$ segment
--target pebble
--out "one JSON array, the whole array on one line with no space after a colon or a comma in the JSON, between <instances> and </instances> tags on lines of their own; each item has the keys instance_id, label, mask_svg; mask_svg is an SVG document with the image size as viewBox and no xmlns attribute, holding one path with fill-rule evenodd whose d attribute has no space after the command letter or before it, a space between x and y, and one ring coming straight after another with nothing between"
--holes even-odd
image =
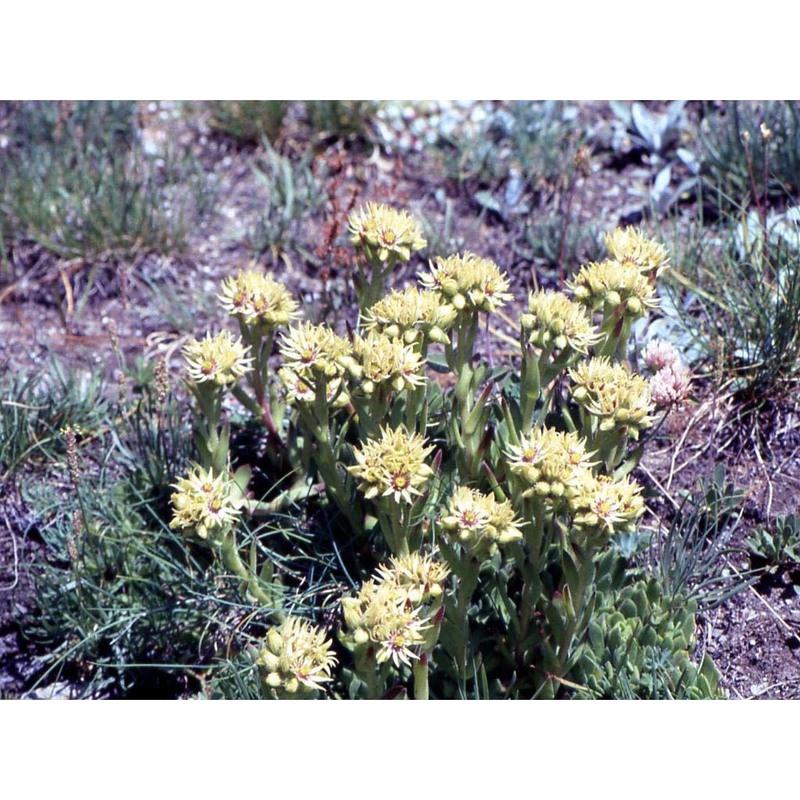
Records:
<instances>
[{"instance_id":1,"label":"pebble","mask_svg":"<svg viewBox=\"0 0 800 800\"><path fill-rule=\"evenodd\" d=\"M429 102L390 101L380 104L376 111L376 127L385 147L390 150L395 149L401 152L417 152L425 145L433 145L441 138L476 135L499 113L491 102L465 101L443 101Z\"/></svg>"},{"instance_id":2,"label":"pebble","mask_svg":"<svg viewBox=\"0 0 800 800\"><path fill-rule=\"evenodd\" d=\"M32 690L22 695L23 699L44 700L69 700L73 695L74 691L72 686L69 682L62 681Z\"/></svg>"},{"instance_id":3,"label":"pebble","mask_svg":"<svg viewBox=\"0 0 800 800\"><path fill-rule=\"evenodd\" d=\"M470 114L470 121L474 123L478 124L482 122L488 117L488 113L486 109L480 106L475 106L477 107L473 108Z\"/></svg>"}]
</instances>

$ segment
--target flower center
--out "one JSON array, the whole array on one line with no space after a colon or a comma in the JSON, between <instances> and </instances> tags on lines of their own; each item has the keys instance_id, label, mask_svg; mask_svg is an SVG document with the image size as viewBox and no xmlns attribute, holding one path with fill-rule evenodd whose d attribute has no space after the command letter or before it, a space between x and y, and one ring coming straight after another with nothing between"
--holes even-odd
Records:
<instances>
[{"instance_id":1,"label":"flower center","mask_svg":"<svg viewBox=\"0 0 800 800\"><path fill-rule=\"evenodd\" d=\"M408 488L410 484L410 476L405 472L392 474L391 481L392 488L397 491L402 491Z\"/></svg>"},{"instance_id":2,"label":"flower center","mask_svg":"<svg viewBox=\"0 0 800 800\"><path fill-rule=\"evenodd\" d=\"M478 527L480 523L480 516L473 508L462 512L460 516L460 524L462 527L470 529Z\"/></svg>"},{"instance_id":3,"label":"flower center","mask_svg":"<svg viewBox=\"0 0 800 800\"><path fill-rule=\"evenodd\" d=\"M597 502L594 507L595 513L604 518L606 518L611 515L612 511L612 505L610 501L606 499Z\"/></svg>"}]
</instances>

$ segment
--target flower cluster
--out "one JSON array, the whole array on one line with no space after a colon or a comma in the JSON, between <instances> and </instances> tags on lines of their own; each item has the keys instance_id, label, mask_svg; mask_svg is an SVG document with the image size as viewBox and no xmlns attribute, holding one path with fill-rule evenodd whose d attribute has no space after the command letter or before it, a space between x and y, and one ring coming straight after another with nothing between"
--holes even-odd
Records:
<instances>
[{"instance_id":1,"label":"flower cluster","mask_svg":"<svg viewBox=\"0 0 800 800\"><path fill-rule=\"evenodd\" d=\"M350 343L325 326L304 323L289 329L286 334L282 335L279 349L283 360L284 366L302 375L311 374L320 375L329 379L343 376L346 359L352 355Z\"/></svg>"},{"instance_id":2,"label":"flower cluster","mask_svg":"<svg viewBox=\"0 0 800 800\"><path fill-rule=\"evenodd\" d=\"M399 392L405 389L411 390L425 384L426 378L422 373L423 361L418 352L401 341L376 332L370 332L365 339L357 335L353 342L353 360L349 367L349 372L358 382L360 391L369 397L381 388L392 389Z\"/></svg>"},{"instance_id":3,"label":"flower cluster","mask_svg":"<svg viewBox=\"0 0 800 800\"><path fill-rule=\"evenodd\" d=\"M390 661L397 667L402 663L410 666L412 661L418 658L421 650L431 650L438 636L444 582L450 573L448 567L433 557L415 552L403 557L392 559L377 570L375 578L363 584L356 598L343 598L342 605L345 625L349 632L346 639L356 646L371 646L375 648L374 657L378 664Z\"/></svg>"},{"instance_id":4,"label":"flower cluster","mask_svg":"<svg viewBox=\"0 0 800 800\"><path fill-rule=\"evenodd\" d=\"M345 641L358 648L371 647L375 649L374 658L378 664L390 661L398 668L401 663L410 666L412 661L418 657L418 650L425 644L425 632L431 626L421 615L421 608L409 603L404 590L392 582L371 580L364 583L356 598L342 598L343 619L348 632Z\"/></svg>"},{"instance_id":5,"label":"flower cluster","mask_svg":"<svg viewBox=\"0 0 800 800\"><path fill-rule=\"evenodd\" d=\"M446 333L452 325L457 315L456 309L448 303L444 303L439 293L411 287L402 291L394 290L371 307L365 314L364 327L367 331L376 330L390 337L400 339L407 344L414 344L424 339L445 344L448 340Z\"/></svg>"},{"instance_id":6,"label":"flower cluster","mask_svg":"<svg viewBox=\"0 0 800 800\"><path fill-rule=\"evenodd\" d=\"M509 501L498 502L493 495L487 495L471 487L458 486L452 495L445 515L440 518L440 523L447 537L463 546L468 553L479 561L483 561L492 556L497 551L498 547L522 539L521 522L517 517Z\"/></svg>"},{"instance_id":7,"label":"flower cluster","mask_svg":"<svg viewBox=\"0 0 800 800\"><path fill-rule=\"evenodd\" d=\"M602 338L596 331L583 306L560 292L549 290L542 290L530 294L527 312L520 317L520 322L524 335L529 343L540 348L562 350L569 348L577 353L587 355L588 348L598 343Z\"/></svg>"},{"instance_id":8,"label":"flower cluster","mask_svg":"<svg viewBox=\"0 0 800 800\"><path fill-rule=\"evenodd\" d=\"M615 311L625 317L636 318L645 316L649 310L658 306L658 301L653 284L637 267L614 260L608 260L598 263L594 262L583 266L573 280L567 284L576 300L591 310L608 314Z\"/></svg>"},{"instance_id":9,"label":"flower cluster","mask_svg":"<svg viewBox=\"0 0 800 800\"><path fill-rule=\"evenodd\" d=\"M599 418L599 429L604 432L622 428L634 439L638 438L638 432L652 425L653 420L650 414L654 411L647 379L632 373L625 364L612 364L608 358L601 357L582 362L568 371L574 385L571 392L573 399L589 413Z\"/></svg>"},{"instance_id":10,"label":"flower cluster","mask_svg":"<svg viewBox=\"0 0 800 800\"><path fill-rule=\"evenodd\" d=\"M253 359L248 355L250 349L242 344L241 338L234 339L230 331L224 331L212 337L209 332L204 339L191 341L182 349L186 362L186 373L188 381L195 385L208 382L221 387L234 383L252 368Z\"/></svg>"},{"instance_id":11,"label":"flower cluster","mask_svg":"<svg viewBox=\"0 0 800 800\"><path fill-rule=\"evenodd\" d=\"M604 235L603 242L612 259L624 265L630 265L647 275L657 275L668 266L668 256L665 246L643 235L641 231L627 226Z\"/></svg>"},{"instance_id":12,"label":"flower cluster","mask_svg":"<svg viewBox=\"0 0 800 800\"><path fill-rule=\"evenodd\" d=\"M219 544L224 536L240 516L240 502L234 498L233 483L224 474L214 475L213 469L205 470L197 466L184 478L180 478L174 486L176 490L171 496L173 516L169 527L173 529L181 529L185 534L196 537L211 544Z\"/></svg>"},{"instance_id":13,"label":"flower cluster","mask_svg":"<svg viewBox=\"0 0 800 800\"><path fill-rule=\"evenodd\" d=\"M393 429L381 428L381 438L377 440L367 440L360 449L355 451L356 465L347 468L359 481L359 489L364 492L366 498L391 497L397 502L404 502L412 506L418 496L422 495L433 472L432 468L425 463L425 458L434 450L433 446L425 447L425 439L419 435L409 435L403 428Z\"/></svg>"},{"instance_id":14,"label":"flower cluster","mask_svg":"<svg viewBox=\"0 0 800 800\"><path fill-rule=\"evenodd\" d=\"M645 347L642 351L642 357L648 369L654 373L665 367L676 365L680 362L680 356L676 348L671 343L658 339L652 339Z\"/></svg>"},{"instance_id":15,"label":"flower cluster","mask_svg":"<svg viewBox=\"0 0 800 800\"><path fill-rule=\"evenodd\" d=\"M652 400L658 408L670 408L681 403L688 398L691 387L691 376L687 368L683 365L677 349L671 344L662 340L654 339L649 342L642 352L642 356L648 369L654 374L649 383Z\"/></svg>"},{"instance_id":16,"label":"flower cluster","mask_svg":"<svg viewBox=\"0 0 800 800\"><path fill-rule=\"evenodd\" d=\"M519 446L510 445L506 455L511 472L519 476L529 488L523 491L523 497L537 497L548 500L552 504L557 506L568 497L577 475L593 466L592 455L586 453L586 442L575 433L557 431L550 428L537 428L527 437L522 438Z\"/></svg>"},{"instance_id":17,"label":"flower cluster","mask_svg":"<svg viewBox=\"0 0 800 800\"><path fill-rule=\"evenodd\" d=\"M436 559L432 554L424 555L417 550L407 555L390 559L389 564L378 568L377 575L383 583L393 585L406 594L406 601L418 607L440 599L443 593L443 585L450 572L447 565Z\"/></svg>"},{"instance_id":18,"label":"flower cluster","mask_svg":"<svg viewBox=\"0 0 800 800\"><path fill-rule=\"evenodd\" d=\"M298 699L314 695L324 682L331 681L331 670L337 661L332 649L332 644L323 631L302 619L289 617L279 628L270 629L265 638L264 645L257 655L256 662L263 683L277 698Z\"/></svg>"},{"instance_id":19,"label":"flower cluster","mask_svg":"<svg viewBox=\"0 0 800 800\"><path fill-rule=\"evenodd\" d=\"M405 262L409 261L412 252L420 250L427 245L419 226L405 211L399 211L385 205L376 203L369 203L352 214L348 221L352 245L364 251L367 258L385 262L391 257Z\"/></svg>"},{"instance_id":20,"label":"flower cluster","mask_svg":"<svg viewBox=\"0 0 800 800\"><path fill-rule=\"evenodd\" d=\"M583 543L594 544L603 543L612 533L634 532L638 521L645 509L640 486L626 477L622 480L616 481L605 475L595 476L589 469L581 472L575 484L575 490L570 501L570 509L573 515L572 522L574 531Z\"/></svg>"},{"instance_id":21,"label":"flower cluster","mask_svg":"<svg viewBox=\"0 0 800 800\"><path fill-rule=\"evenodd\" d=\"M650 379L649 386L651 397L656 406L660 408L669 408L680 404L688 398L691 390L691 376L688 370L678 363L666 366L658 370L654 376Z\"/></svg>"},{"instance_id":22,"label":"flower cluster","mask_svg":"<svg viewBox=\"0 0 800 800\"><path fill-rule=\"evenodd\" d=\"M348 402L343 383L348 366L353 363L352 348L349 342L322 325L304 323L289 329L281 338L279 349L283 360L279 375L287 391L290 402L313 403L318 386L324 386L326 395L330 402L340 406Z\"/></svg>"},{"instance_id":23,"label":"flower cluster","mask_svg":"<svg viewBox=\"0 0 800 800\"><path fill-rule=\"evenodd\" d=\"M444 300L460 312L465 311L471 313L482 311L492 313L514 298L508 291L510 282L494 262L465 251L463 255L454 255L447 258L438 257L435 264L431 263L429 273L419 275L421 284L427 289L438 292Z\"/></svg>"},{"instance_id":24,"label":"flower cluster","mask_svg":"<svg viewBox=\"0 0 800 800\"><path fill-rule=\"evenodd\" d=\"M276 281L270 276L256 270L239 271L236 277L230 277L223 282L219 299L222 306L229 314L240 319L247 325L256 326L264 333L270 332L289 324L298 315L298 304L284 285Z\"/></svg>"}]
</instances>

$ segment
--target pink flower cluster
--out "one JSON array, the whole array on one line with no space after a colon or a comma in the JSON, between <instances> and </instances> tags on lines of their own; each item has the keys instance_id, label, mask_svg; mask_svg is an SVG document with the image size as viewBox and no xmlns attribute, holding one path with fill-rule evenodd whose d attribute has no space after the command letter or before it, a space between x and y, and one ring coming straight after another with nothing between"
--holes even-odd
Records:
<instances>
[{"instance_id":1,"label":"pink flower cluster","mask_svg":"<svg viewBox=\"0 0 800 800\"><path fill-rule=\"evenodd\" d=\"M650 393L653 401L659 408L670 408L683 402L689 395L691 384L691 376L688 369L682 364L678 351L672 344L655 338L645 348L642 353L645 364L654 374L649 383Z\"/></svg>"}]
</instances>

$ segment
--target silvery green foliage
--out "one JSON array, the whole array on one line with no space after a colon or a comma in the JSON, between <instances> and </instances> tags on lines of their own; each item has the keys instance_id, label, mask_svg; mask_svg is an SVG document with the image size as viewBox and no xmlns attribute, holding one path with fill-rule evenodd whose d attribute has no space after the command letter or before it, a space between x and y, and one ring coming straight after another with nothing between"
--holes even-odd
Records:
<instances>
[{"instance_id":1,"label":"silvery green foliage","mask_svg":"<svg viewBox=\"0 0 800 800\"><path fill-rule=\"evenodd\" d=\"M635 698L646 699L669 698L695 699L720 697L719 675L710 658L704 657L698 666L691 661L695 643L695 629L696 601L669 602L662 593L657 580L651 579L637 581L619 591L605 594L588 629L588 635L573 673L577 683L584 687L575 694L579 698Z\"/></svg>"},{"instance_id":2,"label":"silvery green foliage","mask_svg":"<svg viewBox=\"0 0 800 800\"><path fill-rule=\"evenodd\" d=\"M635 357L636 352L642 350L652 339L658 339L672 343L679 351L684 362L689 365L694 365L703 359L706 353L686 321L696 300L695 295L690 292L683 298L674 290L668 287L658 287L659 306L656 314L637 320L632 329L630 356Z\"/></svg>"},{"instance_id":3,"label":"silvery green foliage","mask_svg":"<svg viewBox=\"0 0 800 800\"><path fill-rule=\"evenodd\" d=\"M673 101L664 113L651 112L641 103L635 102L630 105L613 101L609 104L617 117L612 136L611 147L617 152L643 151L653 166L658 168L649 187L641 192L656 216L663 216L681 200L690 196L696 188L700 168L700 164L689 149L679 146L688 122L685 112L686 101ZM690 176L682 179L675 186L673 167L679 164L688 169Z\"/></svg>"},{"instance_id":4,"label":"silvery green foliage","mask_svg":"<svg viewBox=\"0 0 800 800\"><path fill-rule=\"evenodd\" d=\"M783 212L768 212L764 222L756 209L750 210L742 221L734 230L734 244L738 257L743 260L757 260L760 265L766 247L780 248L794 255L800 255L800 206L795 205Z\"/></svg>"},{"instance_id":5,"label":"silvery green foliage","mask_svg":"<svg viewBox=\"0 0 800 800\"><path fill-rule=\"evenodd\" d=\"M653 184L649 192L649 199L651 207L658 216L663 216L678 202L689 197L697 186L697 177L693 175L680 181L677 186L673 186L673 174L672 165L668 164L659 171L653 180Z\"/></svg>"},{"instance_id":6,"label":"silvery green foliage","mask_svg":"<svg viewBox=\"0 0 800 800\"><path fill-rule=\"evenodd\" d=\"M643 150L650 155L652 163L656 164L667 155L668 151L680 141L681 134L687 122L685 111L686 101L673 101L664 113L651 112L641 102L635 102L630 105L612 100L610 105L617 118L612 145L615 150L622 150L627 141L635 148Z\"/></svg>"},{"instance_id":7,"label":"silvery green foliage","mask_svg":"<svg viewBox=\"0 0 800 800\"><path fill-rule=\"evenodd\" d=\"M735 208L743 199L759 194L782 201L788 196L797 197L797 191L800 186L800 103L793 101L728 101L722 104L710 104L697 131L697 143L695 154L705 181L720 192L721 200Z\"/></svg>"},{"instance_id":8,"label":"silvery green foliage","mask_svg":"<svg viewBox=\"0 0 800 800\"><path fill-rule=\"evenodd\" d=\"M794 513L777 517L770 526L759 526L746 541L747 546L756 559L766 562L769 572L774 572L782 566L789 564L800 564L800 516Z\"/></svg>"},{"instance_id":9,"label":"silvery green foliage","mask_svg":"<svg viewBox=\"0 0 800 800\"><path fill-rule=\"evenodd\" d=\"M714 608L755 580L751 574L730 568L730 557L743 555L743 551L731 544L732 537L742 520L744 493L726 480L724 465L718 465L710 480L701 478L697 491L686 493L668 528L653 539L651 558L651 565L665 595L673 602L678 598L695 601L700 609Z\"/></svg>"}]
</instances>

